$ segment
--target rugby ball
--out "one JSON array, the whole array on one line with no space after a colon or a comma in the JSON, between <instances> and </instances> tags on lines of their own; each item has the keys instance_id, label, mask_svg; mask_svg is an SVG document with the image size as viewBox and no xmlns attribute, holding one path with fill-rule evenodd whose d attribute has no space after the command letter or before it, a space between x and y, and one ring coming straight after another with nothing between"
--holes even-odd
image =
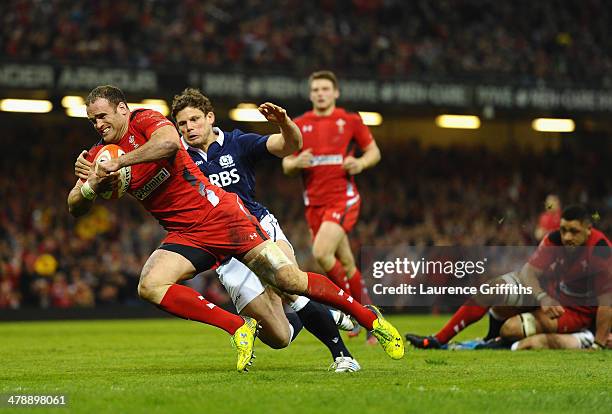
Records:
<instances>
[{"instance_id":1,"label":"rugby ball","mask_svg":"<svg viewBox=\"0 0 612 414\"><path fill-rule=\"evenodd\" d=\"M117 189L101 193L100 196L105 199L117 199L123 196L129 188L131 177L131 166L123 167L119 170L119 184ZM94 159L94 163L102 163L109 160L118 158L126 153L119 145L109 144L103 147L98 153Z\"/></svg>"}]
</instances>

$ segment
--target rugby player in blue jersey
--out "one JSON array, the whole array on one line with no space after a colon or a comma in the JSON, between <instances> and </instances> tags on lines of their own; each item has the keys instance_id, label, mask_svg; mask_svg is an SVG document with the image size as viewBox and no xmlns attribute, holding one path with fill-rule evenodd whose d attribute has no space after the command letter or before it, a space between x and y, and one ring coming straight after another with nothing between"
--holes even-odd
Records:
<instances>
[{"instance_id":1,"label":"rugby player in blue jersey","mask_svg":"<svg viewBox=\"0 0 612 414\"><path fill-rule=\"evenodd\" d=\"M211 183L237 195L251 214L259 220L263 228L291 260L296 262L293 249L276 219L267 208L255 200L255 182L254 167L258 161L279 160L301 148L301 133L284 109L271 103L262 104L259 109L267 120L279 126L280 133L264 136L237 130L225 132L213 126L215 121L214 109L209 99L196 89L189 88L173 98L172 115L181 134L183 144L191 157L199 168L209 179ZM360 366L347 349L338 331L337 323L344 324L344 329L350 329L352 324L347 316L302 296L282 294L283 298L296 313L284 313L281 296L269 286L264 287L258 277L239 261L233 258L219 266L216 270L220 280L228 292L240 314L254 317L262 327L258 336L263 342L274 348L286 347L300 330L302 325L328 347L334 360L333 365L337 372L358 371Z\"/></svg>"}]
</instances>

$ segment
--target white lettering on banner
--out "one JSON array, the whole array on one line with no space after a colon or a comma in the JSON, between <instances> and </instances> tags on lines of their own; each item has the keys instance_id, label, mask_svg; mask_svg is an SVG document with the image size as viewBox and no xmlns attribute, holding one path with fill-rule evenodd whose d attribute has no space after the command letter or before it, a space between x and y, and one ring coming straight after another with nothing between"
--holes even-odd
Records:
<instances>
[{"instance_id":1,"label":"white lettering on banner","mask_svg":"<svg viewBox=\"0 0 612 414\"><path fill-rule=\"evenodd\" d=\"M511 87L489 86L477 86L475 92L476 103L482 105L491 105L501 107L510 108L514 106L513 92Z\"/></svg>"},{"instance_id":2,"label":"white lettering on banner","mask_svg":"<svg viewBox=\"0 0 612 414\"><path fill-rule=\"evenodd\" d=\"M607 111L612 111L612 93L601 92L596 94L597 100L597 108L598 110Z\"/></svg>"},{"instance_id":3,"label":"white lettering on banner","mask_svg":"<svg viewBox=\"0 0 612 414\"><path fill-rule=\"evenodd\" d=\"M551 108L558 107L560 102L559 94L555 91L550 89L542 88L540 89L530 90L528 94L528 101L530 105L535 107L548 109Z\"/></svg>"},{"instance_id":4,"label":"white lettering on banner","mask_svg":"<svg viewBox=\"0 0 612 414\"><path fill-rule=\"evenodd\" d=\"M561 96L561 102L563 106L568 109L586 110L587 111L596 109L595 98L595 94L593 91L585 90L565 90Z\"/></svg>"},{"instance_id":5,"label":"white lettering on banner","mask_svg":"<svg viewBox=\"0 0 612 414\"><path fill-rule=\"evenodd\" d=\"M449 105L464 106L469 104L469 99L468 88L465 86L453 84L432 84L429 89L428 93L429 97L429 101L435 104L442 104Z\"/></svg>"},{"instance_id":6,"label":"white lettering on banner","mask_svg":"<svg viewBox=\"0 0 612 414\"><path fill-rule=\"evenodd\" d=\"M279 98L297 98L301 96L301 92L304 90L305 86L302 82L288 77L283 77L277 76L275 77L270 77L266 78L258 85L259 91L263 93L264 96L273 95Z\"/></svg>"},{"instance_id":7,"label":"white lettering on banner","mask_svg":"<svg viewBox=\"0 0 612 414\"><path fill-rule=\"evenodd\" d=\"M66 67L61 71L58 82L58 87L68 89L78 89L82 88L89 89L101 84L112 84L126 91L134 92L137 91L157 91L157 76L154 71L144 70L110 69L102 68L82 67Z\"/></svg>"},{"instance_id":8,"label":"white lettering on banner","mask_svg":"<svg viewBox=\"0 0 612 414\"><path fill-rule=\"evenodd\" d=\"M347 100L369 102L378 102L378 90L379 86L377 82L373 81L348 80L342 82L341 89L342 97Z\"/></svg>"},{"instance_id":9,"label":"white lettering on banner","mask_svg":"<svg viewBox=\"0 0 612 414\"><path fill-rule=\"evenodd\" d=\"M428 92L426 85L420 83L414 82L405 82L401 83L398 83L396 88L396 96L399 103L418 104L427 102Z\"/></svg>"},{"instance_id":10,"label":"white lettering on banner","mask_svg":"<svg viewBox=\"0 0 612 414\"><path fill-rule=\"evenodd\" d=\"M54 85L54 72L52 67L47 65L29 65L7 64L5 65L0 65L0 85L7 87L21 87L28 88L41 87L52 88Z\"/></svg>"},{"instance_id":11,"label":"white lettering on banner","mask_svg":"<svg viewBox=\"0 0 612 414\"><path fill-rule=\"evenodd\" d=\"M239 96L243 95L245 91L244 89L245 81L243 75L235 74L221 74L207 73L202 80L202 88L208 95L222 95Z\"/></svg>"}]
</instances>

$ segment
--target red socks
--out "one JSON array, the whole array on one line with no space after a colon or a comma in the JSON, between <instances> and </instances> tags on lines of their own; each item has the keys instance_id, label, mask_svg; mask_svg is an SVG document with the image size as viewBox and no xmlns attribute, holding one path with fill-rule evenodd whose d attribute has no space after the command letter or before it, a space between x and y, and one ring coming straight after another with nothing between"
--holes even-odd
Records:
<instances>
[{"instance_id":1,"label":"red socks","mask_svg":"<svg viewBox=\"0 0 612 414\"><path fill-rule=\"evenodd\" d=\"M460 332L468 326L482 318L488 312L488 307L484 307L476 305L476 302L469 298L455 313L442 329L438 333L434 335L441 344L445 344Z\"/></svg>"},{"instance_id":2,"label":"red socks","mask_svg":"<svg viewBox=\"0 0 612 414\"><path fill-rule=\"evenodd\" d=\"M359 269L355 268L354 274L348 279L348 283L350 288L351 295L359 300L362 304L372 304L371 298L369 296L368 291L366 286L363 282L361 273Z\"/></svg>"},{"instance_id":3,"label":"red socks","mask_svg":"<svg viewBox=\"0 0 612 414\"><path fill-rule=\"evenodd\" d=\"M311 272L307 272L308 278L307 296L316 301L328 305L344 312L352 316L357 320L359 324L370 330L373 328L372 324L376 317L374 313L366 308L350 296L342 289L335 285L327 277Z\"/></svg>"},{"instance_id":4,"label":"red socks","mask_svg":"<svg viewBox=\"0 0 612 414\"><path fill-rule=\"evenodd\" d=\"M182 318L197 321L221 328L231 335L245 323L241 317L226 311L203 298L198 292L188 287L174 283L167 291L162 300L159 307L165 311Z\"/></svg>"},{"instance_id":5,"label":"red socks","mask_svg":"<svg viewBox=\"0 0 612 414\"><path fill-rule=\"evenodd\" d=\"M346 273L340 261L336 259L336 260L333 266L330 270L326 272L330 280L332 280L335 285L342 288L347 291L352 291L349 285L347 278ZM360 298L360 295L356 295L355 297Z\"/></svg>"}]
</instances>

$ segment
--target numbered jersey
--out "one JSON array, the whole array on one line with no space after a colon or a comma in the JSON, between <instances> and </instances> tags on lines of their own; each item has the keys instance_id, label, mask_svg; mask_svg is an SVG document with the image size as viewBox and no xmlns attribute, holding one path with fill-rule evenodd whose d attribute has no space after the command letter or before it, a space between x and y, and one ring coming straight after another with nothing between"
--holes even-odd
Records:
<instances>
[{"instance_id":1,"label":"numbered jersey","mask_svg":"<svg viewBox=\"0 0 612 414\"><path fill-rule=\"evenodd\" d=\"M205 174L212 184L238 195L250 213L260 220L269 213L266 207L256 201L255 184L255 173L254 169L257 162L263 159L275 159L276 157L268 152L266 144L269 137L251 133L245 133L237 129L230 132L224 132L215 127L213 131L219 138L208 147L207 152L190 146L182 139L183 145L201 172Z\"/></svg>"},{"instance_id":2,"label":"numbered jersey","mask_svg":"<svg viewBox=\"0 0 612 414\"><path fill-rule=\"evenodd\" d=\"M301 171L305 189L304 194L304 201L306 206L316 206L347 201L352 199L356 202L359 196L355 183L354 177L347 174L342 165L345 158L350 155L354 155L357 146L363 149L371 143L373 139L368 127L364 125L359 114L351 113L337 107L329 116L318 116L311 110L295 120L303 135L303 150L312 149L313 158L310 167Z\"/></svg>"},{"instance_id":3,"label":"numbered jersey","mask_svg":"<svg viewBox=\"0 0 612 414\"><path fill-rule=\"evenodd\" d=\"M207 216L219 201L226 193L221 189L211 184L193 162L185 149L181 147L174 157L154 162L150 162L133 165L131 171L132 176L128 192L142 203L146 210L150 212L168 232L177 232L184 231L205 222ZM160 113L150 110L137 110L131 113L128 130L117 144L127 153L145 144L156 130L165 126L174 127L172 123ZM88 160L92 161L105 143L101 141L89 150Z\"/></svg>"}]
</instances>

